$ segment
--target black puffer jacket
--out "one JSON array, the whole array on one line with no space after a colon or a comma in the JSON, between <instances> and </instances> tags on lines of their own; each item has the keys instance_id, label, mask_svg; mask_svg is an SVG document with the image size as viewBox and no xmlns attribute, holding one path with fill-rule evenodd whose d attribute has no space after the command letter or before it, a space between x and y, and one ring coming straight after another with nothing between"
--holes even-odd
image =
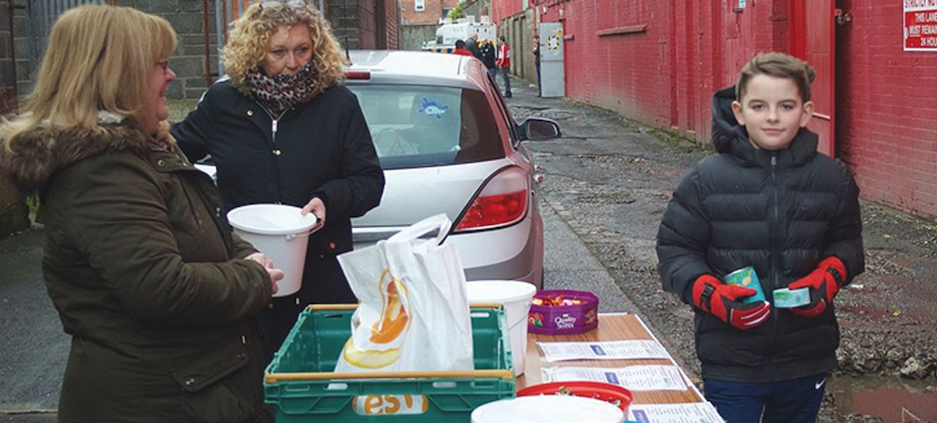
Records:
<instances>
[{"instance_id":1,"label":"black puffer jacket","mask_svg":"<svg viewBox=\"0 0 937 423\"><path fill-rule=\"evenodd\" d=\"M716 93L713 104L713 143L718 154L703 159L687 173L679 184L665 213L658 233L657 250L664 289L679 296L685 303L692 304L692 284L701 274L711 274L721 279L728 273L749 265L754 266L769 301L773 290L784 287L813 271L821 260L834 255L844 262L847 270L846 284L864 270L858 188L843 162L817 153L817 135L805 129L801 130L787 149L772 151L753 148L745 131L735 120L730 107L735 95L730 88ZM702 363L703 378L708 379L761 383L788 380L829 371L836 367L835 351L839 344L839 330L832 306L821 315L812 319L797 316L787 310L774 308L769 321L751 330L739 330L696 308L695 329L698 356Z\"/></svg>"}]
</instances>

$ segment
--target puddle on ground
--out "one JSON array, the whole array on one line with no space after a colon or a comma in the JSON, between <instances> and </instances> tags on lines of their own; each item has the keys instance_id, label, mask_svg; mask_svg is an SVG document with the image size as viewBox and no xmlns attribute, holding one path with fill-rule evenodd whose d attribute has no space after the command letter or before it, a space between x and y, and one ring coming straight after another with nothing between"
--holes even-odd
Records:
<instances>
[{"instance_id":1,"label":"puddle on ground","mask_svg":"<svg viewBox=\"0 0 937 423\"><path fill-rule=\"evenodd\" d=\"M932 378L925 381L907 380L896 377L871 377L855 378L848 376L831 376L827 383L827 391L833 395L835 408L841 413L846 414L858 413L864 415L881 417L885 423L918 422L937 422L937 383Z\"/></svg>"}]
</instances>

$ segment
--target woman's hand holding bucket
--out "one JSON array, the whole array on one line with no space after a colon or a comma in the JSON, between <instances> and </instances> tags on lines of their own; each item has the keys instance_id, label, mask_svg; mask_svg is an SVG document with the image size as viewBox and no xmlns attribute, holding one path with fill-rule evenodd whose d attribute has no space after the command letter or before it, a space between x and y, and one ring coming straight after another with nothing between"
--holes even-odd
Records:
<instances>
[{"instance_id":1,"label":"woman's hand holding bucket","mask_svg":"<svg viewBox=\"0 0 937 423\"><path fill-rule=\"evenodd\" d=\"M285 274L282 270L275 268L273 262L263 254L258 252L245 257L246 259L254 261L262 265L270 277L271 285L271 294L276 294L278 291L278 286L276 282L284 278Z\"/></svg>"},{"instance_id":2,"label":"woman's hand holding bucket","mask_svg":"<svg viewBox=\"0 0 937 423\"><path fill-rule=\"evenodd\" d=\"M305 216L310 213L316 216L318 220L318 225L324 224L326 217L326 207L322 199L318 197L313 197L301 210L301 215Z\"/></svg>"}]
</instances>

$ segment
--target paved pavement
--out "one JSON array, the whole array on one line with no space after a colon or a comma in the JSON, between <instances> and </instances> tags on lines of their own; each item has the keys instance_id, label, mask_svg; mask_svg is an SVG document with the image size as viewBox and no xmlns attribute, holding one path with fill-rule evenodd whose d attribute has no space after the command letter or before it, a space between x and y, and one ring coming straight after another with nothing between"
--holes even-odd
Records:
<instances>
[{"instance_id":1,"label":"paved pavement","mask_svg":"<svg viewBox=\"0 0 937 423\"><path fill-rule=\"evenodd\" d=\"M0 321L5 322L0 329L0 336L7 341L0 344L0 369L4 379L0 386L0 422L35 423L55 422L59 386L68 352L69 337L63 333L55 310L48 298L41 276L42 243L43 231L35 228L0 241ZM600 299L600 312L616 311L637 312L636 308L616 285L612 277L579 239L562 216L566 211L560 205L541 198L540 203L545 225L545 289L567 288L593 291ZM514 97L521 97L528 106L539 101L532 93L532 89L519 81L515 81Z\"/></svg>"}]
</instances>

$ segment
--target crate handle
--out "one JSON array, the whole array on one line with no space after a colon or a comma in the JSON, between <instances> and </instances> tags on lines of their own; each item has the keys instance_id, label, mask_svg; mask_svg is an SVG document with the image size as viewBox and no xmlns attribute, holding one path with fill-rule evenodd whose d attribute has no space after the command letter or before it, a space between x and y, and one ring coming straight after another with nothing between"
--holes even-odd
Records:
<instances>
[{"instance_id":1,"label":"crate handle","mask_svg":"<svg viewBox=\"0 0 937 423\"><path fill-rule=\"evenodd\" d=\"M485 370L463 371L405 371L383 372L343 372L267 373L265 377L266 382L270 384L285 381L352 379L407 379L412 378L417 379L440 378L464 378L468 379L483 378L498 378L511 381L515 378L513 370Z\"/></svg>"},{"instance_id":2,"label":"crate handle","mask_svg":"<svg viewBox=\"0 0 937 423\"><path fill-rule=\"evenodd\" d=\"M322 311L320 310L335 311L354 310L359 306L356 304L311 304L306 307L311 311ZM470 303L470 309L503 309L503 304L495 302L487 303L478 302L480 303Z\"/></svg>"}]
</instances>

